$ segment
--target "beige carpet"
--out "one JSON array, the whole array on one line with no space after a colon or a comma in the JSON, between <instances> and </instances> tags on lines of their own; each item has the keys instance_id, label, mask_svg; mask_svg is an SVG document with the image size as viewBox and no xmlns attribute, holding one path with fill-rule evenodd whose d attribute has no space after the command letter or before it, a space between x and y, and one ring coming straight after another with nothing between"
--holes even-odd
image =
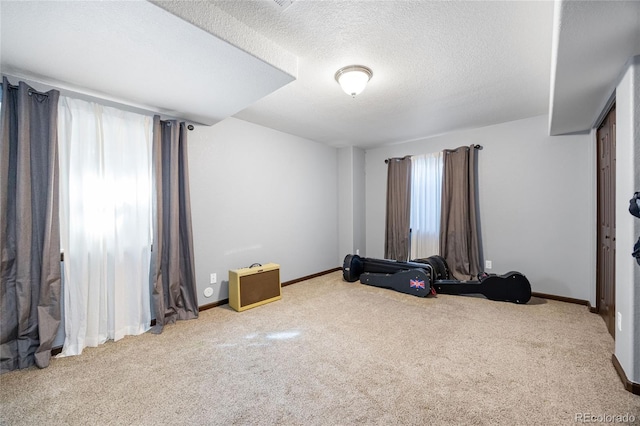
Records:
<instances>
[{"instance_id":1,"label":"beige carpet","mask_svg":"<svg viewBox=\"0 0 640 426\"><path fill-rule=\"evenodd\" d=\"M143 425L217 424L270 425L434 424L537 425L574 424L577 412L598 416L635 415L635 424L640 424L640 397L625 391L611 363L613 344L601 318L582 306L533 298L528 305L494 302L480 298L444 295L423 299L391 291L342 281L340 271L283 288L283 299L239 314L226 305L202 312L200 318L166 327L162 335L147 334L85 350L81 356L53 360L49 369L16 371L0 376L0 423L10 425L106 424Z\"/></svg>"}]
</instances>

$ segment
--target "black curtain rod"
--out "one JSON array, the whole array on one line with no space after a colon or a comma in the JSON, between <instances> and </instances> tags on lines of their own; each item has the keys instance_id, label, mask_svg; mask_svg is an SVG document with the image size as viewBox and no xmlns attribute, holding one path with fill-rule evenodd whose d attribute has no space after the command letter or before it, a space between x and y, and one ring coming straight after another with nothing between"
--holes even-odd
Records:
<instances>
[{"instance_id":1,"label":"black curtain rod","mask_svg":"<svg viewBox=\"0 0 640 426\"><path fill-rule=\"evenodd\" d=\"M48 93L42 92L40 92L30 87L29 86L28 93L30 96L34 93L38 95L47 96L48 96ZM13 85L10 83L8 83L8 87L11 89L18 89L20 85ZM194 126L191 124L187 124L187 129L191 131L194 130ZM170 121L168 120L161 120L164 121ZM54 90L56 89L52 89L50 90Z\"/></svg>"},{"instance_id":2,"label":"black curtain rod","mask_svg":"<svg viewBox=\"0 0 640 426\"><path fill-rule=\"evenodd\" d=\"M35 93L36 95L49 96L49 93L39 92L37 90L32 87L29 87L28 91L29 95L30 96ZM16 84L14 84L8 83L9 89L16 89L20 87L20 85Z\"/></svg>"},{"instance_id":3,"label":"black curtain rod","mask_svg":"<svg viewBox=\"0 0 640 426\"><path fill-rule=\"evenodd\" d=\"M37 91L31 88L28 89L28 94L31 95L35 93L35 94L39 95L46 96L48 97L48 93L45 93Z\"/></svg>"},{"instance_id":4,"label":"black curtain rod","mask_svg":"<svg viewBox=\"0 0 640 426\"><path fill-rule=\"evenodd\" d=\"M402 160L407 158L411 158L413 156L411 155L406 155L406 156L399 158L398 157L385 159L385 163L389 163L390 160Z\"/></svg>"},{"instance_id":5,"label":"black curtain rod","mask_svg":"<svg viewBox=\"0 0 640 426\"><path fill-rule=\"evenodd\" d=\"M32 88L29 88L28 90L28 94L31 95L34 93L38 95L47 96L48 96L48 93L40 92ZM9 83L8 86L11 89L18 89L19 87L19 85L13 85Z\"/></svg>"},{"instance_id":6,"label":"black curtain rod","mask_svg":"<svg viewBox=\"0 0 640 426\"><path fill-rule=\"evenodd\" d=\"M388 164L390 160L397 159L403 159L409 157L409 158L413 156L411 155L407 155L407 156L400 158L388 158L384 160L385 164ZM478 150L482 150L483 148L483 146L478 144L473 144L475 145L470 145L474 148Z\"/></svg>"},{"instance_id":7,"label":"black curtain rod","mask_svg":"<svg viewBox=\"0 0 640 426\"><path fill-rule=\"evenodd\" d=\"M178 119L171 119L163 120L161 119L160 121L165 123L170 126L171 126L171 121L178 121ZM187 124L186 126L189 131L190 131L194 130L194 126L191 124Z\"/></svg>"}]
</instances>

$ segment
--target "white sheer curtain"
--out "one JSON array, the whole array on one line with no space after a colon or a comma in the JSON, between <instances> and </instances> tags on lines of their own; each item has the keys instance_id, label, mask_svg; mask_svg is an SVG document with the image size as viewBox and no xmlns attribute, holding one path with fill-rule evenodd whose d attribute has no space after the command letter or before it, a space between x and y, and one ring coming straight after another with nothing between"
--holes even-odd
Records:
<instances>
[{"instance_id":1,"label":"white sheer curtain","mask_svg":"<svg viewBox=\"0 0 640 426\"><path fill-rule=\"evenodd\" d=\"M151 321L149 271L150 263L152 191L151 168L151 142L153 118L67 97L60 97L59 107L60 187L60 213L61 245L64 252L64 310L65 338L62 356L81 354L84 347L98 345L110 339L117 340L127 335L138 335L149 329Z\"/></svg>"},{"instance_id":2,"label":"white sheer curtain","mask_svg":"<svg viewBox=\"0 0 640 426\"><path fill-rule=\"evenodd\" d=\"M423 258L438 254L441 206L442 182L443 158L442 152L412 156L411 209L410 217L411 237L411 250L410 257L414 259Z\"/></svg>"}]
</instances>

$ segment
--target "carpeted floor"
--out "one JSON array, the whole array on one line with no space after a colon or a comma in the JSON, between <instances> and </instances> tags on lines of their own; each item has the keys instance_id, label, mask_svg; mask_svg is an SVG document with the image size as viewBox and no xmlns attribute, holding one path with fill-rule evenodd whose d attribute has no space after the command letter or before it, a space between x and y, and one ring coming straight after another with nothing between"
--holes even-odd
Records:
<instances>
[{"instance_id":1,"label":"carpeted floor","mask_svg":"<svg viewBox=\"0 0 640 426\"><path fill-rule=\"evenodd\" d=\"M84 350L82 356L54 359L48 369L33 368L0 375L0 423L8 425L65 424L178 425L182 424L215 425L350 425L354 424L411 425L539 425L574 424L578 415L592 420L598 416L625 416L640 425L640 397L625 391L610 361L614 346L601 318L582 306L534 298L526 305L489 301L482 298L443 295L425 299L342 280L340 271L283 288L283 300L238 313L224 306L202 312L199 319L168 326L161 335L144 334Z\"/></svg>"}]
</instances>

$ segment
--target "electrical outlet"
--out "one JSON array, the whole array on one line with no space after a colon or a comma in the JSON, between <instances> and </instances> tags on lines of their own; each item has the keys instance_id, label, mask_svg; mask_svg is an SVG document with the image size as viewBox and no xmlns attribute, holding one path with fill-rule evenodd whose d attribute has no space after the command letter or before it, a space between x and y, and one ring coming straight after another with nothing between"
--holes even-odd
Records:
<instances>
[{"instance_id":1,"label":"electrical outlet","mask_svg":"<svg viewBox=\"0 0 640 426\"><path fill-rule=\"evenodd\" d=\"M622 331L622 317L620 312L617 312L617 325L618 331Z\"/></svg>"},{"instance_id":2,"label":"electrical outlet","mask_svg":"<svg viewBox=\"0 0 640 426\"><path fill-rule=\"evenodd\" d=\"M492 269L492 261L490 260L486 260L485 263L485 269Z\"/></svg>"},{"instance_id":3,"label":"electrical outlet","mask_svg":"<svg viewBox=\"0 0 640 426\"><path fill-rule=\"evenodd\" d=\"M217 281L217 274L215 273L211 273L210 276L210 284L215 284Z\"/></svg>"},{"instance_id":4,"label":"electrical outlet","mask_svg":"<svg viewBox=\"0 0 640 426\"><path fill-rule=\"evenodd\" d=\"M359 255L359 249L356 249L356 255Z\"/></svg>"}]
</instances>

